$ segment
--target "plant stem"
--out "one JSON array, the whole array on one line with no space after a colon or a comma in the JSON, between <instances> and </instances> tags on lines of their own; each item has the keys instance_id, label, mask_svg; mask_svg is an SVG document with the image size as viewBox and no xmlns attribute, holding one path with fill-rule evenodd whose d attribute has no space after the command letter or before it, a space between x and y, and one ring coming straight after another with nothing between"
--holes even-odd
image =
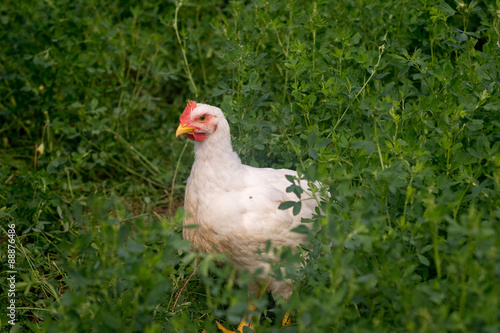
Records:
<instances>
[{"instance_id":1,"label":"plant stem","mask_svg":"<svg viewBox=\"0 0 500 333\"><path fill-rule=\"evenodd\" d=\"M174 28L179 46L180 46L183 57L185 68L186 74L193 88L196 98L198 95L198 90L191 73L189 65L187 58L185 47L182 42L179 32L178 27L178 14L179 10L182 5L183 1L182 0L177 2L176 3L176 8L174 16L173 28Z\"/></svg>"},{"instance_id":2,"label":"plant stem","mask_svg":"<svg viewBox=\"0 0 500 333\"><path fill-rule=\"evenodd\" d=\"M182 150L177 161L176 166L173 177L171 185L171 187L169 199L169 213L171 216L172 212L172 205L174 189L176 178L179 168L181 159L188 144L188 140L187 139Z\"/></svg>"},{"instance_id":3,"label":"plant stem","mask_svg":"<svg viewBox=\"0 0 500 333\"><path fill-rule=\"evenodd\" d=\"M385 49L385 45L383 45L379 47L379 53L378 60L369 78L367 79L362 87L354 97L354 99L358 99L357 98L364 90L368 83L369 83L376 72L378 67L379 67L382 55ZM336 123L332 130L328 136L329 137L333 134L345 115L346 113L349 109L349 105L348 105L341 116Z\"/></svg>"}]
</instances>

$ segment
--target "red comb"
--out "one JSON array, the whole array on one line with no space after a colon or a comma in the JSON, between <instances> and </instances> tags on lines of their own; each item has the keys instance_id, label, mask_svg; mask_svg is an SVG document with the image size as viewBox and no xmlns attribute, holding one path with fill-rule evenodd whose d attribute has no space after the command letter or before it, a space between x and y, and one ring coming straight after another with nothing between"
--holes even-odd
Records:
<instances>
[{"instance_id":1,"label":"red comb","mask_svg":"<svg viewBox=\"0 0 500 333\"><path fill-rule=\"evenodd\" d=\"M196 108L197 104L195 101L188 101L187 105L180 118L181 123L185 123L189 122L190 116L191 111L195 108Z\"/></svg>"}]
</instances>

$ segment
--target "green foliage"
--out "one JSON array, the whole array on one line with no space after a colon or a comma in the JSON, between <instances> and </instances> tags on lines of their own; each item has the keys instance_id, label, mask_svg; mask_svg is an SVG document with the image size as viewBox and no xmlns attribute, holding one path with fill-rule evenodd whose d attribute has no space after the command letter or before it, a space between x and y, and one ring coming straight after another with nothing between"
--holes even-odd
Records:
<instances>
[{"instance_id":1,"label":"green foliage","mask_svg":"<svg viewBox=\"0 0 500 333\"><path fill-rule=\"evenodd\" d=\"M174 138L178 119L188 99L220 106L231 124L234 147L244 162L255 166L298 169L305 178L321 182L322 210L311 222L314 228L297 228L311 237L311 247L275 254L282 259L273 274L276 279L291 277L297 282L290 302L263 297L253 303L261 320L257 331L278 331L281 315L290 311L293 324L282 331L403 332L469 331L492 332L500 330L500 113L499 76L500 2L496 1L306 1L157 1L62 1L10 2L0 3L0 217L2 232L7 232L7 224L16 224L18 326L11 327L2 314L1 328L14 332L28 329L41 332L120 331L157 332L216 331L215 320L235 325L247 309L249 274L237 274L224 257L191 253L181 234L183 189L193 157L190 144ZM288 191L297 194L297 201L284 202L280 207L300 212L302 190L292 178ZM0 297L2 307L9 301L5 292ZM6 278L1 280L2 290L8 290ZM2 236L2 249L7 246L6 236ZM0 261L8 262L4 250Z\"/></svg>"}]
</instances>

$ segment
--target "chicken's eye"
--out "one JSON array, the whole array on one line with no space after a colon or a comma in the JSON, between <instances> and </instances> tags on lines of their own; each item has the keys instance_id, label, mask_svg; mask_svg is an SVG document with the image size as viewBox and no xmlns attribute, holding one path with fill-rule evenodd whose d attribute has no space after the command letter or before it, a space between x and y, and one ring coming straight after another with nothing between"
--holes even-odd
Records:
<instances>
[{"instance_id":1,"label":"chicken's eye","mask_svg":"<svg viewBox=\"0 0 500 333\"><path fill-rule=\"evenodd\" d=\"M198 121L203 122L206 120L206 115L203 115L199 117L198 120Z\"/></svg>"}]
</instances>

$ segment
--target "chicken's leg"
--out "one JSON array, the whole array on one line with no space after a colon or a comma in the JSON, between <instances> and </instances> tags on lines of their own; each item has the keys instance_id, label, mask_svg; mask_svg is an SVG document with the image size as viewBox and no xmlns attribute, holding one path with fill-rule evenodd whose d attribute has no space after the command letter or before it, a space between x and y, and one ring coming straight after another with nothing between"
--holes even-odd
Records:
<instances>
[{"instance_id":1,"label":"chicken's leg","mask_svg":"<svg viewBox=\"0 0 500 333\"><path fill-rule=\"evenodd\" d=\"M238 326L237 331L231 331L225 328L223 325L218 322L216 322L218 328L224 333L235 333L240 332L238 333L243 333L243 331L244 327L248 327L252 329L253 329L254 326L251 322L251 315L245 315ZM252 305L249 305L250 310L253 311L257 309Z\"/></svg>"},{"instance_id":2,"label":"chicken's leg","mask_svg":"<svg viewBox=\"0 0 500 333\"><path fill-rule=\"evenodd\" d=\"M244 327L248 327L252 329L254 328L253 324L251 322L251 317L252 316L248 315L243 317L237 329L237 331L231 331L227 329L221 324L218 322L216 322L218 328L224 333L243 333L243 331ZM289 315L288 311L284 316L281 323L281 327L285 327L291 325L290 313ZM252 311L256 310L255 306L250 305L249 306Z\"/></svg>"},{"instance_id":3,"label":"chicken's leg","mask_svg":"<svg viewBox=\"0 0 500 333\"><path fill-rule=\"evenodd\" d=\"M288 311L284 316L282 320L281 326L284 327L291 325L290 313L289 315Z\"/></svg>"},{"instance_id":4,"label":"chicken's leg","mask_svg":"<svg viewBox=\"0 0 500 333\"><path fill-rule=\"evenodd\" d=\"M224 333L243 333L243 331L244 327L248 327L252 329L253 329L254 326L251 321L251 315L245 315L238 326L237 331L231 331L227 329L221 324L218 322L216 322L218 328ZM284 327L291 325L290 313L289 315L288 311L284 316L281 323L281 326ZM264 288L258 292L258 294L257 298L260 298L262 293L268 288L272 280L272 278L268 280L268 281ZM251 304L249 304L249 308L251 311L255 311L256 307Z\"/></svg>"}]
</instances>

